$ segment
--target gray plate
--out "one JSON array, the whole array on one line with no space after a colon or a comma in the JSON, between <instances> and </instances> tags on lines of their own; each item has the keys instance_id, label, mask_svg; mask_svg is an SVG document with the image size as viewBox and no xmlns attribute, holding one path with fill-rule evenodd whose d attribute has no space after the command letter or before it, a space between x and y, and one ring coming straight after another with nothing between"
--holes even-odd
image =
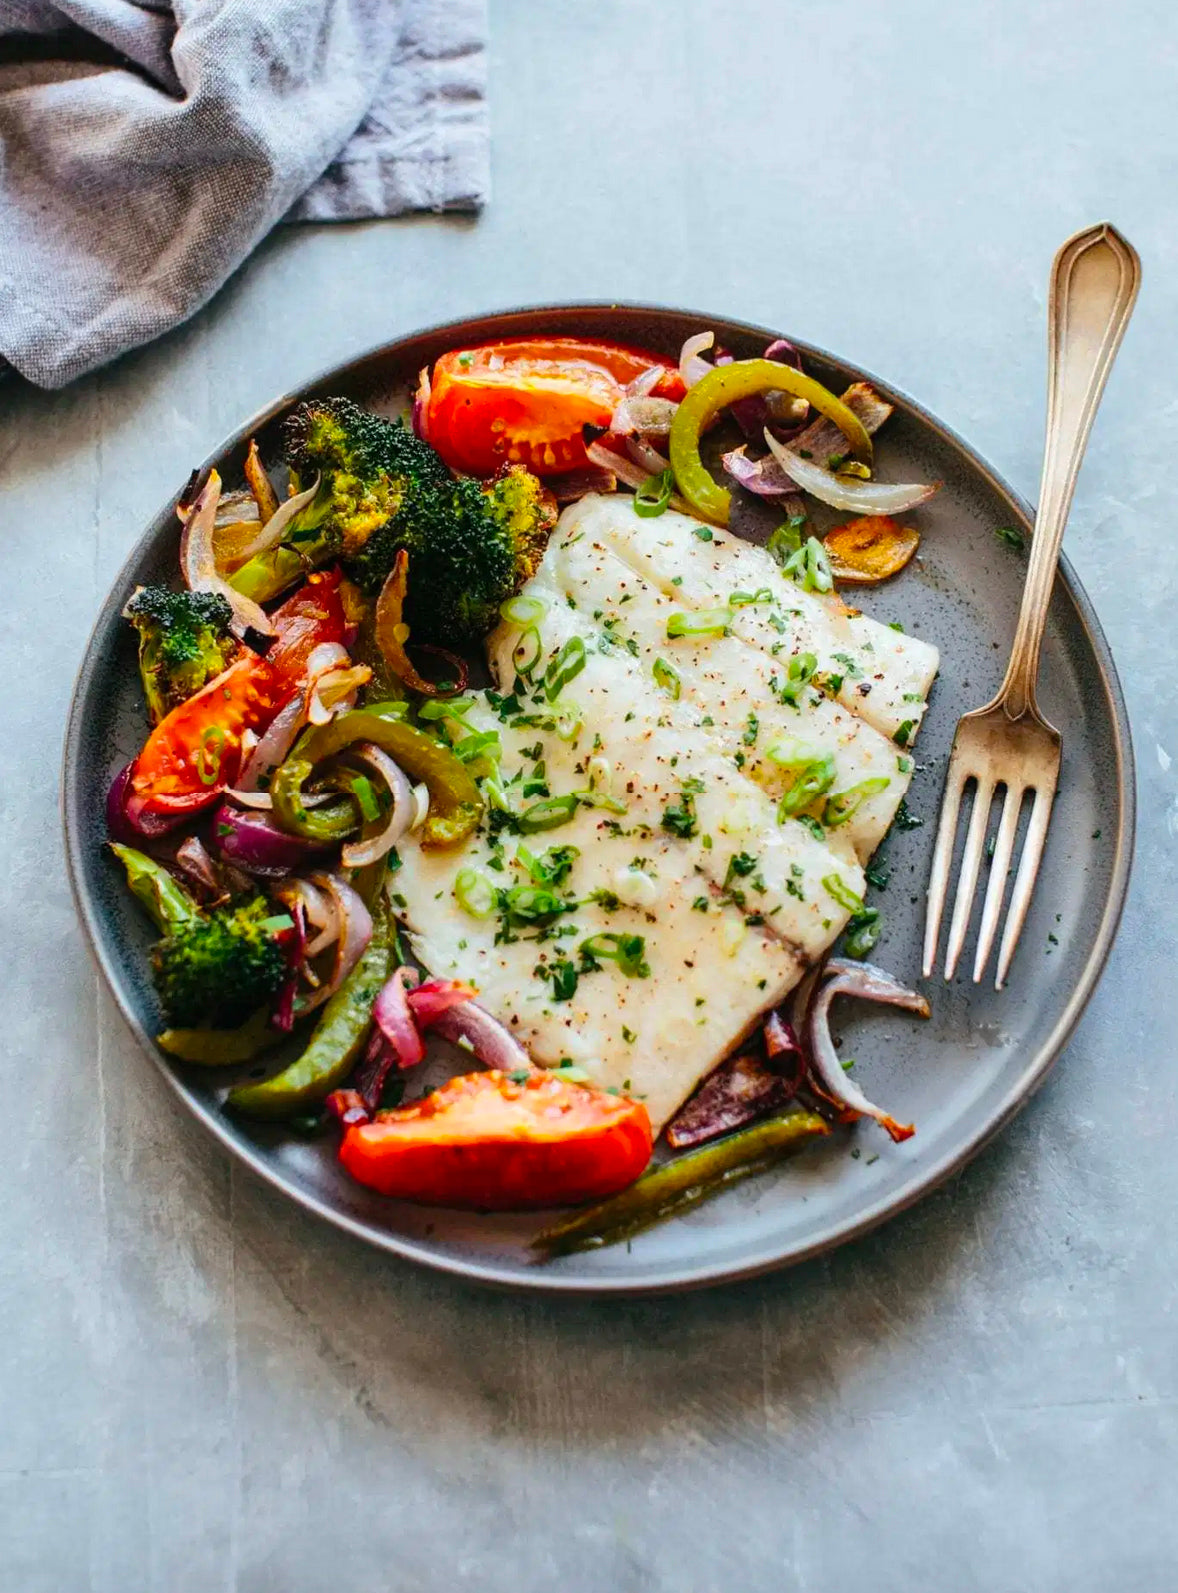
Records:
<instances>
[{"instance_id":1,"label":"gray plate","mask_svg":"<svg viewBox=\"0 0 1178 1593\"><path fill-rule=\"evenodd\" d=\"M626 1245L537 1267L525 1251L537 1219L474 1215L416 1208L373 1196L343 1176L326 1141L306 1142L234 1122L219 1109L225 1079L172 1063L151 1041L159 1025L144 955L152 934L104 850L103 803L110 779L141 745L144 723L131 635L118 614L136 582L176 576L177 522L170 502L141 539L101 611L76 685L65 744L63 800L68 860L79 913L122 1013L186 1105L242 1162L304 1207L387 1250L478 1281L553 1292L630 1293L696 1286L746 1276L813 1255L869 1229L938 1185L1003 1126L1041 1083L1090 997L1112 943L1127 887L1134 823L1132 752L1125 708L1110 654L1090 604L1065 560L1047 625L1041 704L1064 737L1063 773L1042 872L1008 990L935 982L930 1023L844 1005L838 1024L869 1093L918 1132L899 1147L868 1123ZM923 897L944 763L958 715L990 697L1000 680L1022 585L1025 559L994 536L999 525L1030 529L1029 509L959 438L901 394L876 381L897 408L877 447L881 476L893 480L943 479L946 487L920 514L922 556L901 577L856 602L939 645L943 664L917 750L918 768L908 803L924 827L892 835L883 848L892 879L879 899L887 925L875 959L907 981L918 979ZM709 326L738 357L758 354L774 333L710 316L626 305L528 309L420 332L327 375L305 392L343 392L378 406L398 405L418 370L448 348L528 332L606 336L674 354L687 334ZM211 458L231 485L239 480L245 442L257 433L266 458L276 455L274 422L299 394L281 398ZM836 390L866 373L801 344L810 371ZM755 537L765 525L751 515L735 527Z\"/></svg>"}]
</instances>

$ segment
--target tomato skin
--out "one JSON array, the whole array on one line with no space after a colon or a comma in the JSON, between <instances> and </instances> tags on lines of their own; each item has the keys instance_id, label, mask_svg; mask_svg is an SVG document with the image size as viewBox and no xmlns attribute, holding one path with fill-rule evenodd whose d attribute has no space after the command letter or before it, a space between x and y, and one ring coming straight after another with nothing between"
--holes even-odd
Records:
<instances>
[{"instance_id":1,"label":"tomato skin","mask_svg":"<svg viewBox=\"0 0 1178 1593\"><path fill-rule=\"evenodd\" d=\"M265 658L244 648L224 672L171 712L153 730L135 764L131 778L131 795L147 813L191 814L209 805L237 778L241 763L241 740L245 730L261 731L300 685L308 657L321 642L342 641L346 622L339 593L340 573L337 569L315 574L271 616L278 636Z\"/></svg>"},{"instance_id":2,"label":"tomato skin","mask_svg":"<svg viewBox=\"0 0 1178 1593\"><path fill-rule=\"evenodd\" d=\"M658 395L679 400L685 390L677 367L660 355L607 342L555 337L544 339L516 339L448 353L435 362L425 423L429 441L453 469L479 476L492 475L506 463L523 463L537 475L552 476L587 465L582 426L606 427L626 384L653 365L664 365L666 373L653 391Z\"/></svg>"},{"instance_id":3,"label":"tomato skin","mask_svg":"<svg viewBox=\"0 0 1178 1593\"><path fill-rule=\"evenodd\" d=\"M649 1117L643 1103L567 1082L539 1070L517 1083L517 1076L493 1070L459 1076L419 1102L377 1116L374 1122L349 1126L340 1147L340 1161L355 1180L386 1195L425 1204L492 1210L518 1210L576 1203L603 1198L630 1185L649 1162L653 1141Z\"/></svg>"}]
</instances>

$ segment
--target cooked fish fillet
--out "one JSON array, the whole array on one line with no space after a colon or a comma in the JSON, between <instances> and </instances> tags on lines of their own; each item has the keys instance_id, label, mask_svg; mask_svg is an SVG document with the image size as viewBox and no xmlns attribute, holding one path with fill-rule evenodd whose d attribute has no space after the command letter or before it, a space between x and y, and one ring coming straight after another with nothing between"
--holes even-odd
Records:
<instances>
[{"instance_id":1,"label":"cooked fish fillet","mask_svg":"<svg viewBox=\"0 0 1178 1593\"><path fill-rule=\"evenodd\" d=\"M559 547L588 532L684 609L709 609L726 605L733 593L754 594L763 588L772 593L787 631L778 635L753 608L737 609L732 634L768 652L782 640L787 644L777 658L812 652L829 690L849 709L889 738L909 724L909 740L919 724L939 659L934 647L860 614L844 614L838 601L807 592L785 577L771 554L720 529L707 528L686 516L670 510L653 519L635 515L629 495L588 496L563 513L556 538Z\"/></svg>"},{"instance_id":2,"label":"cooked fish fillet","mask_svg":"<svg viewBox=\"0 0 1178 1593\"><path fill-rule=\"evenodd\" d=\"M520 596L537 601L531 624L502 624L487 644L500 693L471 694L448 725L453 740L492 729L500 741L498 760L481 768L493 810L477 838L454 851L403 846L397 901L417 955L432 972L472 980L483 1003L547 1066L569 1058L602 1084L644 1096L656 1129L831 944L865 889L861 865L883 833L907 784L907 755L859 710L876 695L899 702L912 679L931 679L936 654L867 621L852 633L859 657L878 664L868 695L814 684L781 701L790 656L821 648L822 670L849 644L826 607L785 580L767 554L750 566L733 538L702 542L695 522L674 515L642 522L621 498L589 498L565 512L539 570ZM885 778L840 825L825 829L809 815L779 817L778 801L790 781L770 752L784 741L802 742L833 761L833 795ZM667 639L668 617L728 599L737 582L759 600L736 610L730 636ZM905 706L914 732L923 698Z\"/></svg>"}]
</instances>

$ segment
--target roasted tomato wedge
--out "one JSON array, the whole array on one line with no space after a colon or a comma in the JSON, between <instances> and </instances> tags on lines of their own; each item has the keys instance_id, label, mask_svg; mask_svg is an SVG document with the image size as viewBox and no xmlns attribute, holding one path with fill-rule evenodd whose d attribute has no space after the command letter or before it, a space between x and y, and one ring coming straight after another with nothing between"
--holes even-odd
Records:
<instances>
[{"instance_id":1,"label":"roasted tomato wedge","mask_svg":"<svg viewBox=\"0 0 1178 1593\"><path fill-rule=\"evenodd\" d=\"M521 463L540 476L560 474L587 465L582 426L606 427L627 383L655 364L667 370L654 390L655 395L679 400L685 390L677 367L662 356L616 344L556 336L548 339L518 339L448 352L435 364L424 418L428 439L453 469L476 475L489 476L506 463Z\"/></svg>"},{"instance_id":2,"label":"roasted tomato wedge","mask_svg":"<svg viewBox=\"0 0 1178 1593\"><path fill-rule=\"evenodd\" d=\"M600 1199L631 1184L646 1167L653 1144L647 1109L639 1102L568 1082L539 1070L526 1076L490 1071L459 1076L419 1102L377 1115L375 1122L348 1127L340 1149L341 1162L356 1180L384 1194L421 1203L496 1210L536 1208Z\"/></svg>"},{"instance_id":3,"label":"roasted tomato wedge","mask_svg":"<svg viewBox=\"0 0 1178 1593\"><path fill-rule=\"evenodd\" d=\"M237 777L240 768L242 736L246 730L261 731L300 685L311 651L322 642L342 641L345 631L345 617L339 593L339 571L317 573L272 615L277 636L266 658L244 649L227 669L196 694L169 713L153 731L132 769L130 797L147 813L195 813L211 803Z\"/></svg>"}]
</instances>

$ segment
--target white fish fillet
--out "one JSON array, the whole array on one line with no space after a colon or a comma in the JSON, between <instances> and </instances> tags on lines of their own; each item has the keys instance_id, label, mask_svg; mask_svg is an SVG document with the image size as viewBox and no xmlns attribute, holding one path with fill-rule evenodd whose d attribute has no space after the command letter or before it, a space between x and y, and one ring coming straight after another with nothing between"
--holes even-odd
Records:
<instances>
[{"instance_id":1,"label":"white fish fillet","mask_svg":"<svg viewBox=\"0 0 1178 1593\"><path fill-rule=\"evenodd\" d=\"M923 703L903 700L935 671L935 651L868 621L851 624L783 578L771 558L717 531L704 543L696 522L671 514L643 522L623 496L588 498L565 512L537 574L521 594L544 603L531 635L505 623L489 640L488 653L506 703L476 695L452 736L493 728L499 737L498 792L515 817L552 798L581 796L559 826L536 833L482 832L463 848L429 851L407 842L396 882L398 906L422 963L437 975L466 978L539 1063L573 1061L602 1084L644 1097L656 1129L833 942L865 887L861 864L877 845L908 782L907 754L887 737L901 702L914 734ZM839 827L825 830L777 812L788 779L766 754L787 736L831 754L837 793L868 779L889 780ZM793 707L777 695L790 655L812 650L828 671L842 651L875 667L871 692L804 690ZM545 923L513 923L504 893L533 883L525 855L573 847L567 876L547 890L565 909ZM737 610L729 637L666 639L668 615L725 601L736 587L776 598ZM602 936L640 936L644 973L592 952L616 944ZM680 684L677 698L654 677L655 658L670 663ZM520 680L514 667L538 652L534 667ZM488 916L473 917L460 900L486 905ZM570 995L566 965L579 971ZM570 679L557 685L562 659Z\"/></svg>"}]
</instances>

